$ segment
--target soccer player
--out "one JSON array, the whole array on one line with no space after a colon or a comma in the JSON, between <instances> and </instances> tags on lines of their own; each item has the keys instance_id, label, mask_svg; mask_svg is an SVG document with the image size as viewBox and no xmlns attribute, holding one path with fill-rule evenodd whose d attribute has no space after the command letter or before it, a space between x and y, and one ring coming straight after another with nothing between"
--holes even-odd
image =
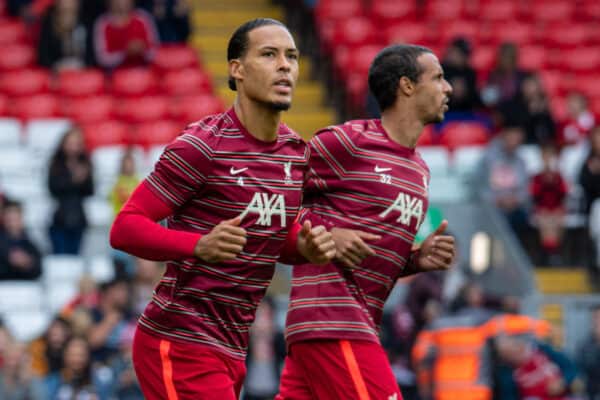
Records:
<instances>
[{"instance_id":1,"label":"soccer player","mask_svg":"<svg viewBox=\"0 0 600 400\"><path fill-rule=\"evenodd\" d=\"M426 124L442 121L452 89L445 79L439 61L429 49L412 45L393 45L381 51L374 60L369 70L369 86L382 111L381 119L352 121L320 130L309 143L311 149L310 164L312 179L305 192L305 204L311 211L303 215L306 219L319 220L331 227L338 254L335 261L324 266L308 264L294 266L291 295L286 324L287 357L281 379L279 400L330 399L399 400L402 396L378 336L384 303L398 278L423 271L448 269L454 257L454 238L443 233L449 223L445 220L436 231L427 237L419 249L412 246L415 236L425 217L428 205L428 183L430 179L428 168L414 147Z\"/></svg>"},{"instance_id":2,"label":"soccer player","mask_svg":"<svg viewBox=\"0 0 600 400\"><path fill-rule=\"evenodd\" d=\"M308 146L301 138L280 122L281 111L289 109L298 74L298 51L288 29L277 20L257 19L239 26L228 44L229 86L238 93L234 106L224 113L207 117L188 126L181 135L165 149L153 171L136 189L114 222L110 237L112 246L143 258L168 261L167 270L139 321L133 348L133 363L146 399L201 399L232 400L238 397L245 374L244 361L247 349L249 328L254 319L256 309L272 279L275 264L282 254L292 258L301 256L315 264L328 262L335 254L335 245L324 226L312 227L308 221L301 226L294 223L302 202L302 191L308 167ZM167 229L157 223L165 217L169 223Z\"/></svg>"}]
</instances>

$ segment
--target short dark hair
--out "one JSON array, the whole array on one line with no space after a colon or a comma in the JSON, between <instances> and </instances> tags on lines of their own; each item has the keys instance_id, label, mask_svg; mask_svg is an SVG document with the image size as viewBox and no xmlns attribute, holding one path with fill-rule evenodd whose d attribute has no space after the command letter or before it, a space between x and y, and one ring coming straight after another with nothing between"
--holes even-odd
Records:
<instances>
[{"instance_id":1,"label":"short dark hair","mask_svg":"<svg viewBox=\"0 0 600 400\"><path fill-rule=\"evenodd\" d=\"M246 52L248 48L248 33L251 31L260 27L271 25L277 25L282 27L287 30L289 29L281 22L277 20L269 18L258 18L247 22L238 27L229 40L227 51L227 61L230 61L234 59L241 58ZM236 91L236 83L234 78L230 76L228 80L228 85L231 90Z\"/></svg>"},{"instance_id":2,"label":"short dark hair","mask_svg":"<svg viewBox=\"0 0 600 400\"><path fill-rule=\"evenodd\" d=\"M424 53L434 53L429 49L422 46L406 44L396 44L385 48L377 54L370 67L369 71L368 80L369 88L377 101L382 112L391 106L396 102L398 84L402 76L405 76L415 83L419 80L423 72L421 65L417 62L417 58Z\"/></svg>"}]
</instances>

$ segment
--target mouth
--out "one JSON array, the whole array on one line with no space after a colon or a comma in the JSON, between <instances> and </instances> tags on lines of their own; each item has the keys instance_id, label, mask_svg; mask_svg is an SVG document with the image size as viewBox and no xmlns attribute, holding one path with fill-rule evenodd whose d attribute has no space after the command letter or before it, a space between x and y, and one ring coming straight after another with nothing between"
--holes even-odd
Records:
<instances>
[{"instance_id":1,"label":"mouth","mask_svg":"<svg viewBox=\"0 0 600 400\"><path fill-rule=\"evenodd\" d=\"M292 90L292 81L288 79L284 78L276 81L275 81L274 85L277 90L277 92L284 94L290 94Z\"/></svg>"},{"instance_id":2,"label":"mouth","mask_svg":"<svg viewBox=\"0 0 600 400\"><path fill-rule=\"evenodd\" d=\"M442 108L444 112L448 111L449 109L448 102L449 104L449 99L448 99L444 100L444 101L442 105Z\"/></svg>"}]
</instances>

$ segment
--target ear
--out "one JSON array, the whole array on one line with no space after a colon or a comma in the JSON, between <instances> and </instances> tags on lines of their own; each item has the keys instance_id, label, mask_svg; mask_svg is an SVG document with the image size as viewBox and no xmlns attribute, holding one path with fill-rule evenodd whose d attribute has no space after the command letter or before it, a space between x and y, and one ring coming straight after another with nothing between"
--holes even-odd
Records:
<instances>
[{"instance_id":1,"label":"ear","mask_svg":"<svg viewBox=\"0 0 600 400\"><path fill-rule=\"evenodd\" d=\"M238 59L234 59L229 61L229 75L237 81L238 80L243 80L244 71L243 66L240 60Z\"/></svg>"},{"instance_id":2,"label":"ear","mask_svg":"<svg viewBox=\"0 0 600 400\"><path fill-rule=\"evenodd\" d=\"M415 89L415 83L411 81L408 77L404 76L403 75L400 79L398 86L398 90L402 92L405 96L410 96L414 93Z\"/></svg>"}]
</instances>

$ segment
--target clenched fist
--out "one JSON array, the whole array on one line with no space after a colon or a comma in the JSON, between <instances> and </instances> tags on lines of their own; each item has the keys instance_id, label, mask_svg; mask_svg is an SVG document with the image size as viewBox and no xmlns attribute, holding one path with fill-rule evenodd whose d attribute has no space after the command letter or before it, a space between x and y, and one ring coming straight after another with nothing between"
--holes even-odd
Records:
<instances>
[{"instance_id":1,"label":"clenched fist","mask_svg":"<svg viewBox=\"0 0 600 400\"><path fill-rule=\"evenodd\" d=\"M246 232L244 228L240 227L241 220L240 216L236 218L224 221L215 226L208 234L203 236L196 244L194 251L195 256L209 263L216 263L234 259L242 250L246 243Z\"/></svg>"},{"instance_id":2,"label":"clenched fist","mask_svg":"<svg viewBox=\"0 0 600 400\"><path fill-rule=\"evenodd\" d=\"M319 265L325 264L332 260L336 252L331 233L327 231L325 227L321 225L312 228L310 221L305 221L298 235L297 247L300 254L311 263Z\"/></svg>"}]
</instances>

